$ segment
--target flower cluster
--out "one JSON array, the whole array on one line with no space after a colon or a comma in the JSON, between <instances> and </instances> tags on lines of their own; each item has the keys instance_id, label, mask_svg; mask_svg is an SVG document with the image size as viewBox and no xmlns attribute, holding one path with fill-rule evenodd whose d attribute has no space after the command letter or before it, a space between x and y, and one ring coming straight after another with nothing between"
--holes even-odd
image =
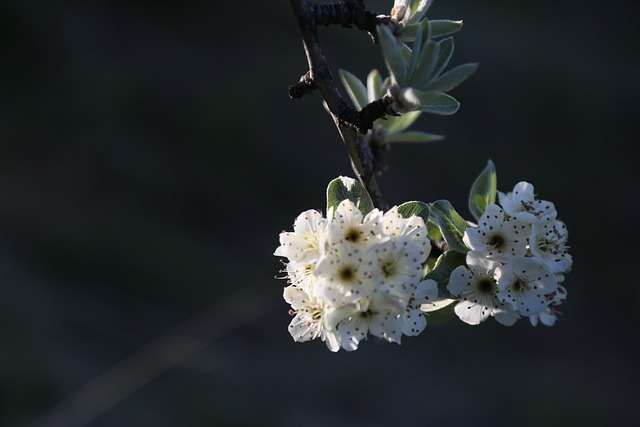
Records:
<instances>
[{"instance_id":1,"label":"flower cluster","mask_svg":"<svg viewBox=\"0 0 640 427\"><path fill-rule=\"evenodd\" d=\"M551 327L557 318L556 306L562 303L566 297L566 289L560 285L572 264L572 257L568 252L567 239L568 233L565 224L559 220L553 203L535 198L533 185L522 181L508 194L498 192L500 206L495 204L488 205L477 226L467 227L462 241L470 250L466 256L467 267L459 266L452 273L447 288L451 294L461 299L454 309L460 320L473 325L478 324L491 316L503 325L512 325L521 317L527 317L534 326L539 322Z\"/></svg>"},{"instance_id":2,"label":"flower cluster","mask_svg":"<svg viewBox=\"0 0 640 427\"><path fill-rule=\"evenodd\" d=\"M427 322L419 306L434 300L439 292L434 280L423 280L424 266L431 249L424 220L416 215L405 219L395 207L386 212L374 209L364 215L351 200L347 199L328 211L326 219L318 211L310 210L299 215L293 224L293 232L281 232L280 245L273 255L287 258L285 270L289 284L284 291L284 298L291 306L290 314L294 316L289 326L289 331L295 341L307 341L319 338L334 352L342 348L348 351L356 350L360 342L371 336L390 342L400 343L402 335L413 336L423 332Z\"/></svg>"}]
</instances>

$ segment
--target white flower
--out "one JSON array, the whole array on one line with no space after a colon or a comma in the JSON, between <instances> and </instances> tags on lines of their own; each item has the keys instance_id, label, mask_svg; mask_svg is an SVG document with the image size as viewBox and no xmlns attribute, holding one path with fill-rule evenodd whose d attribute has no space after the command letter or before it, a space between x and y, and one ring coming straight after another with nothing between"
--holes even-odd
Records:
<instances>
[{"instance_id":1,"label":"white flower","mask_svg":"<svg viewBox=\"0 0 640 427\"><path fill-rule=\"evenodd\" d=\"M452 271L447 288L451 294L460 298L460 302L454 307L455 314L464 322L471 325L478 325L492 315L502 325L511 326L516 322L518 317L509 304L500 301L498 297L498 285L493 276L493 272L500 264L484 257L482 253L475 251L469 251L466 260L470 270L461 265Z\"/></svg>"},{"instance_id":2,"label":"white flower","mask_svg":"<svg viewBox=\"0 0 640 427\"><path fill-rule=\"evenodd\" d=\"M504 211L498 205L489 205L482 216L479 221L478 227L471 227L466 229L463 237L463 241L470 249L482 252L487 256L503 261L506 257L524 256L526 252L526 248L530 231L530 226L523 222L511 218L505 219Z\"/></svg>"},{"instance_id":3,"label":"white flower","mask_svg":"<svg viewBox=\"0 0 640 427\"><path fill-rule=\"evenodd\" d=\"M344 243L351 243L365 250L375 243L375 238L379 234L380 226L380 221L382 214L378 209L373 209L365 218L358 207L351 201L347 199L341 202L333 214L332 219L329 225L329 245L333 246Z\"/></svg>"},{"instance_id":4,"label":"white flower","mask_svg":"<svg viewBox=\"0 0 640 427\"><path fill-rule=\"evenodd\" d=\"M408 218L403 217L398 213L396 205L382 215L381 226L381 231L384 235L398 238L401 237L407 237L422 248L423 253L420 262L426 261L431 249L431 245L427 233L427 229L423 219L415 215Z\"/></svg>"},{"instance_id":5,"label":"white flower","mask_svg":"<svg viewBox=\"0 0 640 427\"><path fill-rule=\"evenodd\" d=\"M317 263L314 273L318 278L315 288L315 296L324 300L328 305L336 307L352 304L356 305L359 310L366 310L373 294L375 289L373 274L375 270L371 255L363 252L354 244L345 243L334 247L334 251L326 255Z\"/></svg>"},{"instance_id":6,"label":"white flower","mask_svg":"<svg viewBox=\"0 0 640 427\"><path fill-rule=\"evenodd\" d=\"M309 210L300 214L294 221L294 232L282 232L280 235L280 245L273 254L277 256L287 257L290 262L298 263L307 265L317 261L324 251L324 247L327 237L327 222L318 211L313 210Z\"/></svg>"},{"instance_id":7,"label":"white flower","mask_svg":"<svg viewBox=\"0 0 640 427\"><path fill-rule=\"evenodd\" d=\"M517 219L530 223L535 218L539 218L550 217L555 220L557 214L554 204L548 201L536 199L534 192L534 188L532 184L522 181L515 185L513 191L507 194L498 191L500 205L504 208L508 215Z\"/></svg>"},{"instance_id":8,"label":"white flower","mask_svg":"<svg viewBox=\"0 0 640 427\"><path fill-rule=\"evenodd\" d=\"M408 336L414 336L418 335L426 328L427 322L426 318L421 309L422 305L429 304L438 297L438 290L437 283L433 280L429 279L419 283L416 288L401 318L402 322L402 332Z\"/></svg>"},{"instance_id":9,"label":"white flower","mask_svg":"<svg viewBox=\"0 0 640 427\"><path fill-rule=\"evenodd\" d=\"M336 330L330 330L325 327L325 316L326 312L322 302L315 299L300 288L294 286L290 286L284 289L283 297L292 307L291 313L294 317L289 326L289 331L296 342L303 342L319 338L324 341L329 349L334 352L338 351L340 347L339 337Z\"/></svg>"},{"instance_id":10,"label":"white flower","mask_svg":"<svg viewBox=\"0 0 640 427\"><path fill-rule=\"evenodd\" d=\"M339 323L337 327L338 333L340 337L342 348L348 351L352 351L357 349L360 342L367 339L368 334L384 339L389 342L395 342L399 344L401 339L403 324L396 306L394 302L389 300L383 295L378 293L373 296L370 306L365 310L360 310L354 304L351 314Z\"/></svg>"},{"instance_id":11,"label":"white flower","mask_svg":"<svg viewBox=\"0 0 640 427\"><path fill-rule=\"evenodd\" d=\"M544 311L548 305L546 295L557 290L557 279L537 258L525 257L513 258L509 263L496 267L495 275L498 285L498 297L504 303L511 303L515 311L524 316L530 316Z\"/></svg>"},{"instance_id":12,"label":"white flower","mask_svg":"<svg viewBox=\"0 0 640 427\"><path fill-rule=\"evenodd\" d=\"M561 304L566 299L567 293L566 289L562 286L558 286L557 291L547 295L547 299L549 302L549 306L543 311L538 314L530 316L529 319L533 326L537 326L538 321L546 326L553 326L555 323L560 312L555 307Z\"/></svg>"},{"instance_id":13,"label":"white flower","mask_svg":"<svg viewBox=\"0 0 640 427\"><path fill-rule=\"evenodd\" d=\"M572 257L567 252L569 248L567 245L568 231L565 225L562 221L556 220L550 217L543 217L545 218L533 220L532 229L529 241L529 247L532 254L537 258L554 273L564 273L570 270L572 263Z\"/></svg>"},{"instance_id":14,"label":"white flower","mask_svg":"<svg viewBox=\"0 0 640 427\"><path fill-rule=\"evenodd\" d=\"M406 306L416 286L422 278L423 272L424 253L423 249L408 238L386 238L370 250L374 258L374 263L377 268L376 276L378 280L378 286L380 291L387 294L398 300L400 305Z\"/></svg>"}]
</instances>

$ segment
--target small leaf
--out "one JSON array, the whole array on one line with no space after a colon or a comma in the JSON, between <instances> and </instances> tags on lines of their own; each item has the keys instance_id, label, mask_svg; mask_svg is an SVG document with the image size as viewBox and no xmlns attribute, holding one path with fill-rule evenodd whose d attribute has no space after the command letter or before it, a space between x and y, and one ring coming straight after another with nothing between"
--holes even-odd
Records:
<instances>
[{"instance_id":1,"label":"small leaf","mask_svg":"<svg viewBox=\"0 0 640 427\"><path fill-rule=\"evenodd\" d=\"M497 175L495 166L491 160L488 160L487 165L476 179L471 188L469 199L469 209L474 218L478 221L484 213L487 206L495 203L497 188Z\"/></svg>"},{"instance_id":2,"label":"small leaf","mask_svg":"<svg viewBox=\"0 0 640 427\"><path fill-rule=\"evenodd\" d=\"M419 131L408 131L404 132L401 132L390 135L385 139L385 142L390 143L400 142L419 143L433 142L443 140L445 137L442 135L435 134Z\"/></svg>"},{"instance_id":3,"label":"small leaf","mask_svg":"<svg viewBox=\"0 0 640 427\"><path fill-rule=\"evenodd\" d=\"M416 69L411 80L408 84L410 86L421 88L428 83L435 67L439 56L440 47L438 43L430 39L423 47L421 51L416 53L420 55Z\"/></svg>"},{"instance_id":4,"label":"small leaf","mask_svg":"<svg viewBox=\"0 0 640 427\"><path fill-rule=\"evenodd\" d=\"M399 116L390 116L385 119L379 122L383 125L389 134L395 133L399 133L410 127L420 115L422 111L410 111L412 112L404 113Z\"/></svg>"},{"instance_id":5,"label":"small leaf","mask_svg":"<svg viewBox=\"0 0 640 427\"><path fill-rule=\"evenodd\" d=\"M388 26L384 25L378 25L377 29L379 40L382 48L385 64L395 83L401 86L405 85L406 74L407 68L401 47L398 45L396 37L392 33Z\"/></svg>"},{"instance_id":6,"label":"small leaf","mask_svg":"<svg viewBox=\"0 0 640 427\"><path fill-rule=\"evenodd\" d=\"M452 56L454 49L454 45L453 38L449 37L438 42L440 47L439 56L431 76L430 75L429 79L433 79L439 76L441 72L445 69L449 62Z\"/></svg>"},{"instance_id":7,"label":"small leaf","mask_svg":"<svg viewBox=\"0 0 640 427\"><path fill-rule=\"evenodd\" d=\"M436 91L431 91L427 92L419 90L413 87L407 87L402 89L400 94L398 98L399 103L406 106L410 106L414 109L418 108L419 106L427 104L438 97L440 93Z\"/></svg>"},{"instance_id":8,"label":"small leaf","mask_svg":"<svg viewBox=\"0 0 640 427\"><path fill-rule=\"evenodd\" d=\"M342 201L348 199L352 201L360 210L365 215L373 209L373 203L371 197L360 183L354 179L348 177L340 176L330 182L327 188L327 216L330 210L335 210Z\"/></svg>"},{"instance_id":9,"label":"small leaf","mask_svg":"<svg viewBox=\"0 0 640 427\"><path fill-rule=\"evenodd\" d=\"M434 81L431 82L425 87L421 89L428 91L436 90L442 92L447 92L456 87L476 71L478 67L478 63L468 63L456 67L443 74Z\"/></svg>"},{"instance_id":10,"label":"small leaf","mask_svg":"<svg viewBox=\"0 0 640 427\"><path fill-rule=\"evenodd\" d=\"M433 269L425 276L425 280L430 279L434 280L438 283L439 297L442 298L454 298L447 289L447 286L449 282L451 273L454 269L461 265L465 265L465 255L456 251L450 250L441 255L438 259Z\"/></svg>"},{"instance_id":11,"label":"small leaf","mask_svg":"<svg viewBox=\"0 0 640 427\"><path fill-rule=\"evenodd\" d=\"M431 209L432 217L438 225L443 236L448 246L452 249L465 254L468 250L462 239L465 231L468 226L467 222L458 214L448 200L440 200L431 204Z\"/></svg>"},{"instance_id":12,"label":"small leaf","mask_svg":"<svg viewBox=\"0 0 640 427\"><path fill-rule=\"evenodd\" d=\"M367 90L368 102L372 102L382 97L382 92L383 80L378 70L376 69L372 69L367 78Z\"/></svg>"},{"instance_id":13,"label":"small leaf","mask_svg":"<svg viewBox=\"0 0 640 427\"><path fill-rule=\"evenodd\" d=\"M442 93L436 98L431 101L427 104L419 107L419 111L445 116L454 114L459 110L460 104L456 99L449 95Z\"/></svg>"},{"instance_id":14,"label":"small leaf","mask_svg":"<svg viewBox=\"0 0 640 427\"><path fill-rule=\"evenodd\" d=\"M408 64L407 79L409 83L412 81L412 77L415 72L418 62L420 54L423 44L427 43L429 39L429 21L425 20L422 24L418 25L418 30L416 36L415 42L412 48L412 53ZM423 35L427 35L424 38Z\"/></svg>"},{"instance_id":15,"label":"small leaf","mask_svg":"<svg viewBox=\"0 0 640 427\"><path fill-rule=\"evenodd\" d=\"M363 107L368 104L367 90L362 82L353 74L345 70L339 69L339 75L341 80L357 110L362 110Z\"/></svg>"},{"instance_id":16,"label":"small leaf","mask_svg":"<svg viewBox=\"0 0 640 427\"><path fill-rule=\"evenodd\" d=\"M402 204L398 206L398 213L404 218L409 218L412 216L417 216L421 217L425 221L425 227L429 220L430 212L429 205L423 202L417 201L409 201Z\"/></svg>"},{"instance_id":17,"label":"small leaf","mask_svg":"<svg viewBox=\"0 0 640 427\"><path fill-rule=\"evenodd\" d=\"M430 20L431 26L431 37L438 37L446 35L457 32L462 28L463 24L462 20L458 21L448 20Z\"/></svg>"}]
</instances>

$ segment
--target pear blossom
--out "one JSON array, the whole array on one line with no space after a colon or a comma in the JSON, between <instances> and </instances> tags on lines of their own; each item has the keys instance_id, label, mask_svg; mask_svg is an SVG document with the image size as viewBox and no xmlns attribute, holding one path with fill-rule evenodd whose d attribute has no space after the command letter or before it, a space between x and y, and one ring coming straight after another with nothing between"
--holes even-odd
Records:
<instances>
[{"instance_id":1,"label":"pear blossom","mask_svg":"<svg viewBox=\"0 0 640 427\"><path fill-rule=\"evenodd\" d=\"M535 219L532 223L532 229L529 240L529 247L532 254L554 273L564 273L570 270L572 263L572 258L568 251L569 247L567 246L568 230L563 222L549 217L545 217L541 219Z\"/></svg>"},{"instance_id":2,"label":"pear blossom","mask_svg":"<svg viewBox=\"0 0 640 427\"><path fill-rule=\"evenodd\" d=\"M424 220L416 216L404 218L395 206L386 212L374 209L364 215L352 201L346 199L330 210L326 219L317 211L305 211L295 220L293 232L281 232L279 245L274 254L288 258L285 269L289 284L284 293L284 298L292 306L291 313L294 317L289 326L289 331L295 341L323 340L332 351L357 349L360 342L372 336L391 342L400 343L402 335L417 335L425 329L427 321L420 307L438 298L437 284L432 280L423 281L424 269L431 247Z\"/></svg>"},{"instance_id":3,"label":"pear blossom","mask_svg":"<svg viewBox=\"0 0 640 427\"><path fill-rule=\"evenodd\" d=\"M408 336L414 336L419 334L427 327L427 320L421 307L428 304L437 299L438 295L437 281L428 279L418 283L401 318L402 322L402 333Z\"/></svg>"},{"instance_id":4,"label":"pear blossom","mask_svg":"<svg viewBox=\"0 0 640 427\"><path fill-rule=\"evenodd\" d=\"M557 215L554 204L548 201L537 199L534 193L534 186L528 182L522 181L515 185L512 192L506 193L498 192L499 202L508 215L529 223L535 218L543 218L548 217L555 219Z\"/></svg>"},{"instance_id":5,"label":"pear blossom","mask_svg":"<svg viewBox=\"0 0 640 427\"><path fill-rule=\"evenodd\" d=\"M549 302L549 306L543 311L538 314L529 317L530 322L533 326L537 326L538 322L539 322L546 326L554 326L555 323L560 313L555 307L559 305L566 299L567 293L566 289L562 286L558 285L557 291L547 295L547 299Z\"/></svg>"},{"instance_id":6,"label":"pear blossom","mask_svg":"<svg viewBox=\"0 0 640 427\"><path fill-rule=\"evenodd\" d=\"M369 307L365 310L358 310L356 306L352 306L353 310L350 316L339 323L337 327L341 342L342 348L348 351L352 351L357 349L361 341L366 340L369 334L387 341L400 344L403 326L403 322L399 313L398 307L394 301L386 296L378 293L373 298Z\"/></svg>"},{"instance_id":7,"label":"pear blossom","mask_svg":"<svg viewBox=\"0 0 640 427\"><path fill-rule=\"evenodd\" d=\"M329 229L328 237L329 245L334 245L344 243L351 243L365 250L375 243L375 238L380 232L380 220L382 215L379 210L373 209L365 218L357 206L350 200L346 199L339 204L333 215L333 220Z\"/></svg>"},{"instance_id":8,"label":"pear blossom","mask_svg":"<svg viewBox=\"0 0 640 427\"><path fill-rule=\"evenodd\" d=\"M296 219L293 226L294 232L282 232L280 235L280 245L274 253L274 255L288 258L290 262L305 264L309 264L317 261L324 251L324 245L327 239L327 222L318 211L313 210L309 210L300 214Z\"/></svg>"},{"instance_id":9,"label":"pear blossom","mask_svg":"<svg viewBox=\"0 0 640 427\"><path fill-rule=\"evenodd\" d=\"M511 307L511 305L501 301L498 297L498 285L493 275L494 271L500 264L484 257L483 253L476 251L471 251L467 254L466 261L469 268L461 265L452 271L447 288L452 295L461 298L453 309L457 316L464 322L471 325L478 325L489 317L493 317L500 323L506 326L512 326L517 320L518 316Z\"/></svg>"},{"instance_id":10,"label":"pear blossom","mask_svg":"<svg viewBox=\"0 0 640 427\"><path fill-rule=\"evenodd\" d=\"M497 295L502 302L511 304L513 309L522 316L529 316L537 314L545 310L548 306L547 295L557 290L557 278L542 263L535 258L529 257L519 257L512 260L508 263L496 267L494 276L498 285Z\"/></svg>"},{"instance_id":11,"label":"pear blossom","mask_svg":"<svg viewBox=\"0 0 640 427\"><path fill-rule=\"evenodd\" d=\"M375 257L375 264L378 268L377 275L379 282L379 290L397 299L406 305L413 292L415 287L421 279L423 275L423 263L426 259L423 249L408 238L391 239L387 238L374 248L372 248L372 252Z\"/></svg>"},{"instance_id":12,"label":"pear blossom","mask_svg":"<svg viewBox=\"0 0 640 427\"><path fill-rule=\"evenodd\" d=\"M524 222L514 219L505 217L504 210L495 204L487 206L485 212L480 219L477 227L471 227L467 228L464 234L463 241L471 250L476 250L484 253L489 257L502 260L506 257L525 256L527 245L530 232L530 226Z\"/></svg>"},{"instance_id":13,"label":"pear blossom","mask_svg":"<svg viewBox=\"0 0 640 427\"><path fill-rule=\"evenodd\" d=\"M289 326L289 331L296 342L303 342L319 338L326 343L328 348L334 352L340 350L340 340L336 330L330 330L325 327L325 311L322 301L316 299L309 295L303 290L295 286L290 286L285 288L283 295L284 299L292 306L290 313L295 316L292 320Z\"/></svg>"},{"instance_id":14,"label":"pear blossom","mask_svg":"<svg viewBox=\"0 0 640 427\"><path fill-rule=\"evenodd\" d=\"M418 216L413 216L406 218L399 214L396 206L385 212L381 219L381 230L384 235L397 238L400 237L408 238L421 247L423 252L421 262L424 262L427 258L431 249L431 244L427 234L427 229L423 219Z\"/></svg>"}]
</instances>

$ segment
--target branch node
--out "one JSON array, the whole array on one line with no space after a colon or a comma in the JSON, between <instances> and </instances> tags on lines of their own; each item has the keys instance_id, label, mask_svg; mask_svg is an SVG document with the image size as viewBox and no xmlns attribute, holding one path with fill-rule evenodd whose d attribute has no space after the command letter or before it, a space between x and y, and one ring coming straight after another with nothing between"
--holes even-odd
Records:
<instances>
[{"instance_id":1,"label":"branch node","mask_svg":"<svg viewBox=\"0 0 640 427\"><path fill-rule=\"evenodd\" d=\"M305 95L313 92L317 87L315 82L311 76L311 72L307 71L300 79L298 82L293 85L289 86L288 91L290 99L300 99Z\"/></svg>"}]
</instances>

